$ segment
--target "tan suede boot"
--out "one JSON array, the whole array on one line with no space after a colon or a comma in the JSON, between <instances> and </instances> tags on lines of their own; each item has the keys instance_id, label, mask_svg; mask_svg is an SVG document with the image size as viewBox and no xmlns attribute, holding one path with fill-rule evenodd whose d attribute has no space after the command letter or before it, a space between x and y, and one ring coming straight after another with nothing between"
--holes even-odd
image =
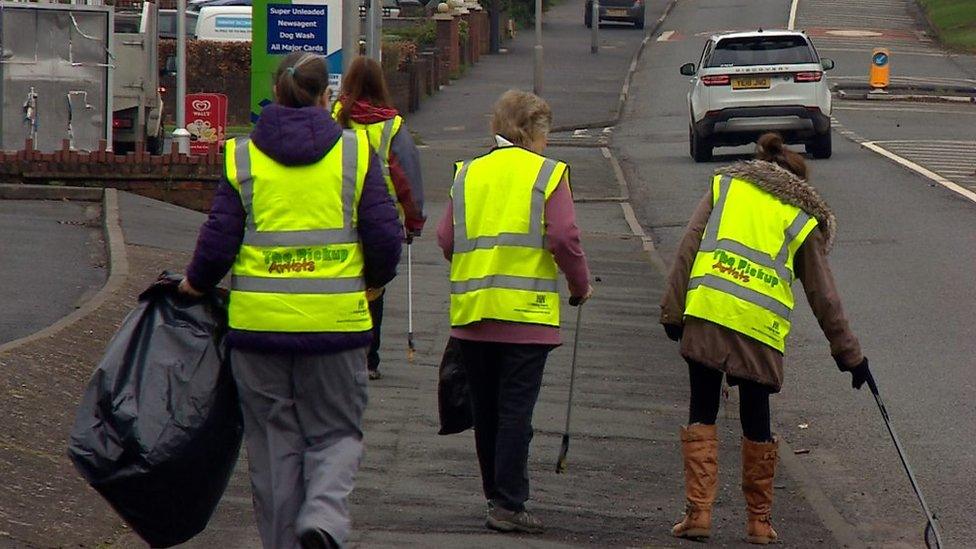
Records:
<instances>
[{"instance_id":1,"label":"tan suede boot","mask_svg":"<svg viewBox=\"0 0 976 549\"><path fill-rule=\"evenodd\" d=\"M672 527L672 534L677 537L688 538L709 538L711 531L711 509L717 492L718 454L717 430L715 425L693 424L687 427L683 427L680 433L683 453L687 503L685 516L682 521Z\"/></svg>"},{"instance_id":2,"label":"tan suede boot","mask_svg":"<svg viewBox=\"0 0 976 549\"><path fill-rule=\"evenodd\" d=\"M778 456L778 441L759 443L743 437L742 442L742 488L746 501L748 514L746 542L766 545L775 542L778 536L771 523L771 512L773 497L775 469Z\"/></svg>"}]
</instances>

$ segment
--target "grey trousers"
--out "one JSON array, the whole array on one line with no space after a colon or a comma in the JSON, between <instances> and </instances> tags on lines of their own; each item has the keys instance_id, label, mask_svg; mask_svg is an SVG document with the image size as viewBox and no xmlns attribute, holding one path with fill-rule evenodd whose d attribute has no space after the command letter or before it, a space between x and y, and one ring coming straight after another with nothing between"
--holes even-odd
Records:
<instances>
[{"instance_id":1,"label":"grey trousers","mask_svg":"<svg viewBox=\"0 0 976 549\"><path fill-rule=\"evenodd\" d=\"M297 537L309 529L321 529L343 546L352 528L348 502L363 451L362 420L367 401L366 347L334 354L318 355L265 354L234 350L231 355L233 372L239 392L244 421L246 446L249 460L253 502L259 532L265 549L294 549L300 546Z\"/></svg>"}]
</instances>

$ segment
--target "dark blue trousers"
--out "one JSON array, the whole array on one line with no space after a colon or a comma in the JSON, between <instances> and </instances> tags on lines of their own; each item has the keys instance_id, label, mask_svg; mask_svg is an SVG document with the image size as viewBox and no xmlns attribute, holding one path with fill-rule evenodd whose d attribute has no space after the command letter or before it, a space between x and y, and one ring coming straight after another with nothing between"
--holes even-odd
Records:
<instances>
[{"instance_id":1,"label":"dark blue trousers","mask_svg":"<svg viewBox=\"0 0 976 549\"><path fill-rule=\"evenodd\" d=\"M533 436L532 415L540 390L546 359L553 346L549 345L515 344L460 340L462 361L467 373L473 409L476 446L485 497L496 505L510 511L522 511L529 496L529 482L527 465L529 446Z\"/></svg>"}]
</instances>

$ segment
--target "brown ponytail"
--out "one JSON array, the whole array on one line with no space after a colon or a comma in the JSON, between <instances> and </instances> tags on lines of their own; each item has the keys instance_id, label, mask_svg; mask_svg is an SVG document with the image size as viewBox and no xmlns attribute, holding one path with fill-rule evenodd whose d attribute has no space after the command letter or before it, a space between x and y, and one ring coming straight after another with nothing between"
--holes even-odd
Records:
<instances>
[{"instance_id":1,"label":"brown ponytail","mask_svg":"<svg viewBox=\"0 0 976 549\"><path fill-rule=\"evenodd\" d=\"M314 106L319 105L322 95L328 90L329 78L327 64L323 56L305 52L292 52L282 60L274 76L276 102L283 106L295 108Z\"/></svg>"},{"instance_id":2,"label":"brown ponytail","mask_svg":"<svg viewBox=\"0 0 976 549\"><path fill-rule=\"evenodd\" d=\"M781 167L791 172L800 178L806 181L808 174L808 169L803 157L799 154L786 147L782 138L778 133L766 133L760 137L757 143L756 159L775 163Z\"/></svg>"}]
</instances>

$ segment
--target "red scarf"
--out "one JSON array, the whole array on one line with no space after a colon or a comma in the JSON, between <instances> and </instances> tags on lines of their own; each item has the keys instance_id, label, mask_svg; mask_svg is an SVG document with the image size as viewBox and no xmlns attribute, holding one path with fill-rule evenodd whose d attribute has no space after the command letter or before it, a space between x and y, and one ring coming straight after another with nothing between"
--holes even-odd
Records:
<instances>
[{"instance_id":1,"label":"red scarf","mask_svg":"<svg viewBox=\"0 0 976 549\"><path fill-rule=\"evenodd\" d=\"M350 105L346 96L342 96L338 99L342 104L342 109L350 109L350 119L355 122L361 124L371 124L391 119L398 115L397 109L390 107L383 107L375 106L366 101L360 100L355 102Z\"/></svg>"}]
</instances>

